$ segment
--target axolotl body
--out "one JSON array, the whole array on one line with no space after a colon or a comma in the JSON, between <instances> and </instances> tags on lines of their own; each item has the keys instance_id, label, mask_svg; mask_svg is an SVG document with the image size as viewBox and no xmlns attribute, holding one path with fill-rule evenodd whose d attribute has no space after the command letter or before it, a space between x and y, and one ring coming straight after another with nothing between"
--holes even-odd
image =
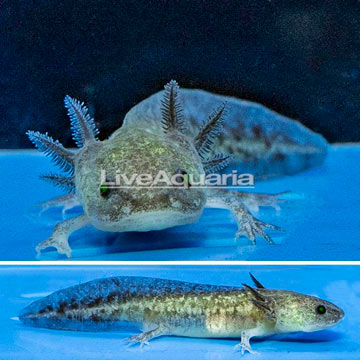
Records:
<instances>
[{"instance_id":1,"label":"axolotl body","mask_svg":"<svg viewBox=\"0 0 360 360\"><path fill-rule=\"evenodd\" d=\"M291 173L321 163L326 153L326 143L322 138L303 127L298 123L283 119L269 113L273 130L260 136L260 127L254 123L251 134L238 120L238 127L234 129L234 122L248 106L231 98L224 98L208 93L185 90L181 93L176 81L171 81L165 87L164 92L156 94L133 108L127 115L122 126L109 139L102 141L97 140L98 130L85 105L68 96L64 99L71 121L74 140L79 148L76 152L64 148L61 143L46 134L30 131L26 133L36 147L50 157L67 174L63 175L49 174L42 178L65 189L69 194L42 204L44 209L53 206L62 206L67 209L78 204L83 207L84 214L57 224L52 235L36 247L38 254L43 249L53 246L60 253L72 256L68 238L72 232L86 225L92 225L101 230L114 232L159 230L175 226L197 222L205 207L226 208L234 213L238 226L235 238L245 234L254 244L257 236L265 238L269 243L274 243L265 229L281 230L278 226L265 223L254 217L250 211L257 211L260 206L272 206L278 209L279 198L282 194L260 194L197 186L172 186L152 188L146 187L120 187L112 186L118 172L130 179L135 174L145 174L155 177L161 171L171 176L178 176L186 182L190 173L193 179L198 179L204 174L219 172L229 165L249 169L250 164L261 164L253 169L255 173L274 175L264 164L277 163L272 168L277 173ZM197 127L195 119L202 118L205 110L204 103L213 105L214 111ZM232 118L231 126L226 126L228 118ZM199 111L195 112L195 104L199 104ZM258 108L253 106L251 112Z\"/></svg>"},{"instance_id":2,"label":"axolotl body","mask_svg":"<svg viewBox=\"0 0 360 360\"><path fill-rule=\"evenodd\" d=\"M225 338L241 338L241 342L235 348L241 348L242 354L246 351L253 352L249 341L251 337L302 331L309 332L325 329L335 325L345 316L343 310L332 303L319 298L285 290L273 290L267 289L251 275L257 289L243 283L244 288L224 286L196 284L178 281L143 277L117 277L95 280L58 291L29 305L21 311L19 318L26 325L45 328L82 331L100 331L121 329L125 324L136 324L144 331L140 334L126 339L130 344L139 343L143 345L153 338L166 335L174 335L190 337Z\"/></svg>"}]
</instances>

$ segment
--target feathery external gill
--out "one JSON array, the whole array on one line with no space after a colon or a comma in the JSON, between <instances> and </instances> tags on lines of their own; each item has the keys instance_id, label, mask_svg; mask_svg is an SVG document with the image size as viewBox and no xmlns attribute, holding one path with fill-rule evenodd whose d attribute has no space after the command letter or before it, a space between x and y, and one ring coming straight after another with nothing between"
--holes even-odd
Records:
<instances>
[{"instance_id":1,"label":"feathery external gill","mask_svg":"<svg viewBox=\"0 0 360 360\"><path fill-rule=\"evenodd\" d=\"M65 106L67 108L70 119L73 138L76 144L79 148L83 147L86 142L95 141L97 140L96 137L98 135L99 131L96 126L93 118L89 115L88 108L81 102L67 95L64 100Z\"/></svg>"},{"instance_id":2,"label":"feathery external gill","mask_svg":"<svg viewBox=\"0 0 360 360\"><path fill-rule=\"evenodd\" d=\"M44 134L28 130L26 134L39 151L44 153L47 156L51 157L52 161L63 171L73 173L74 171L74 153L67 149L57 140L56 141L46 133Z\"/></svg>"},{"instance_id":3,"label":"feathery external gill","mask_svg":"<svg viewBox=\"0 0 360 360\"><path fill-rule=\"evenodd\" d=\"M223 126L224 120L226 113L226 102L225 102L212 112L208 118L203 124L198 134L194 140L195 146L200 156L203 158L211 152L214 142L215 138L220 135Z\"/></svg>"},{"instance_id":4,"label":"feathery external gill","mask_svg":"<svg viewBox=\"0 0 360 360\"><path fill-rule=\"evenodd\" d=\"M231 155L227 154L223 154L219 153L221 154L216 154L213 158L202 161L203 166L206 174L215 173L220 171L225 168L229 165L231 159Z\"/></svg>"},{"instance_id":5,"label":"feathery external gill","mask_svg":"<svg viewBox=\"0 0 360 360\"><path fill-rule=\"evenodd\" d=\"M179 86L175 80L172 80L164 87L165 89L162 101L161 100L162 106L161 110L162 116L162 122L165 132L177 131L182 132L185 130L183 111L181 103L179 97Z\"/></svg>"},{"instance_id":6,"label":"feathery external gill","mask_svg":"<svg viewBox=\"0 0 360 360\"><path fill-rule=\"evenodd\" d=\"M68 177L56 174L47 174L43 175L40 175L40 178L50 183L51 184L56 186L67 192L71 193L75 193L75 181L74 176L70 177Z\"/></svg>"},{"instance_id":7,"label":"feathery external gill","mask_svg":"<svg viewBox=\"0 0 360 360\"><path fill-rule=\"evenodd\" d=\"M256 279L252 273L249 273L250 276L255 285L258 289L265 289L265 286Z\"/></svg>"}]
</instances>

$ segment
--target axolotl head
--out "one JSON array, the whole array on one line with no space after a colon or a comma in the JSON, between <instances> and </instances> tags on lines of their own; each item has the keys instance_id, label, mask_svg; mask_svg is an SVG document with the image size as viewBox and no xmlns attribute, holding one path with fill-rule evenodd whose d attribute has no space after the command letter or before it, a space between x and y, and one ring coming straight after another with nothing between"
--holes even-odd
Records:
<instances>
[{"instance_id":1,"label":"axolotl head","mask_svg":"<svg viewBox=\"0 0 360 360\"><path fill-rule=\"evenodd\" d=\"M274 294L276 313L276 329L278 333L297 332L297 331L310 332L325 329L333 326L343 319L344 315L344 311L337 306L329 302L313 296L305 295L290 291L283 291L279 290Z\"/></svg>"},{"instance_id":2,"label":"axolotl head","mask_svg":"<svg viewBox=\"0 0 360 360\"><path fill-rule=\"evenodd\" d=\"M190 178L199 180L200 175L204 170L199 156L192 143L184 137L179 136L173 138L141 129L126 129L114 137L97 145L92 149L84 149L82 154L79 158L76 175L76 189L85 211L94 226L102 230L111 231L140 231L157 230L193 222L197 220L201 214L206 201L206 193L204 188L192 186Z\"/></svg>"},{"instance_id":3,"label":"axolotl head","mask_svg":"<svg viewBox=\"0 0 360 360\"><path fill-rule=\"evenodd\" d=\"M145 231L162 229L194 222L199 218L206 202L206 188L199 186L199 180L207 173L221 169L228 164L229 155L218 154L213 157L210 156L215 137L220 133L225 112L225 104L216 109L203 124L195 138L190 138L187 133L178 91L178 85L174 80L166 84L162 103L160 125L157 130L137 126L119 128L110 139L102 142L94 141L83 147L76 156L75 165L75 188L85 212L94 226L102 230L111 231ZM146 114L141 114L145 119L146 125Z\"/></svg>"},{"instance_id":4,"label":"axolotl head","mask_svg":"<svg viewBox=\"0 0 360 360\"><path fill-rule=\"evenodd\" d=\"M157 230L193 222L199 218L206 201L206 188L198 186L201 174L217 172L229 164L229 155L213 153L214 140L222 128L225 112L225 103L217 109L205 120L196 137L190 137L180 101L178 84L171 80L165 87L157 130L146 126L146 112L140 114L143 126L123 127L116 131L110 139L103 141L97 140L98 130L86 106L82 103L68 96L65 97L65 104L70 117L74 140L80 149L76 152L64 148L62 144L47 135L31 131L26 134L39 150L50 156L55 164L68 174L67 176L52 174L42 176L42 178L70 192L75 193L92 224L97 228L108 231L140 231Z\"/></svg>"}]
</instances>

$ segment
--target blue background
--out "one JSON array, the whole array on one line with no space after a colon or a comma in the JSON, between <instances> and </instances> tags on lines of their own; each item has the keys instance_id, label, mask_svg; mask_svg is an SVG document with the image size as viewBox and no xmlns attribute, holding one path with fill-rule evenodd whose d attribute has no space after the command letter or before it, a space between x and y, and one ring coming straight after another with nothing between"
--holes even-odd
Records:
<instances>
[{"instance_id":1,"label":"blue background","mask_svg":"<svg viewBox=\"0 0 360 360\"><path fill-rule=\"evenodd\" d=\"M238 343L239 339L204 339L173 337L162 337L151 341L149 346L141 350L136 346L128 348L120 340L137 332L87 333L30 328L11 318L16 317L21 309L31 302L51 292L97 278L128 275L157 277L202 283L240 286L244 281L250 285L249 270L268 288L291 290L317 296L332 302L344 309L346 318L333 328L317 332L277 335L272 337L252 340L252 348L261 353L257 355L246 355L245 359L333 359L360 359L360 339L359 335L360 317L360 268L355 266L293 266L262 266L242 267L219 266L215 267L201 266L162 266L158 267L142 266L115 267L105 266L74 266L0 267L0 284L2 291L0 298L0 324L0 359L7 359L99 359L202 359L211 360L240 359L242 354L234 352L233 346Z\"/></svg>"},{"instance_id":2,"label":"blue background","mask_svg":"<svg viewBox=\"0 0 360 360\"><path fill-rule=\"evenodd\" d=\"M281 226L286 232L269 232L277 245L271 246L263 239L258 239L258 245L252 246L247 238L240 238L236 247L234 241L236 224L230 212L224 210L206 209L198 222L194 224L169 229L164 231L119 233L110 233L102 232L90 227L74 232L70 239L70 243L73 249L73 259L90 260L343 260L360 260L360 244L359 237L360 219L359 215L360 199L359 179L360 146L333 146L324 164L294 176L257 182L254 191L274 193L289 190L294 192L283 206L278 216L272 208L263 208L257 216L261 220ZM35 260L34 247L41 241L50 236L56 223L62 220L60 208L50 210L39 217L35 204L62 194L59 190L39 179L39 174L51 172L52 168L49 160L34 150L30 151L0 152L0 163L2 198L0 205L0 242L0 260ZM57 255L53 248L39 258L43 260L65 259L66 257ZM68 212L67 216L76 216L78 210Z\"/></svg>"}]
</instances>

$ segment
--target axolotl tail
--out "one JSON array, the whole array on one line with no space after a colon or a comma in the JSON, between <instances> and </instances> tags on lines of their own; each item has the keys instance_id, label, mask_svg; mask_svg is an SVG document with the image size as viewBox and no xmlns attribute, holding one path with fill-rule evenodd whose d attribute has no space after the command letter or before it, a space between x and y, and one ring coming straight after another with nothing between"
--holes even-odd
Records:
<instances>
[{"instance_id":1,"label":"axolotl tail","mask_svg":"<svg viewBox=\"0 0 360 360\"><path fill-rule=\"evenodd\" d=\"M218 137L215 144L216 151L231 154L232 160L228 169L235 169L240 170L244 173L252 173L259 179L273 176L290 175L321 164L326 157L328 150L328 143L324 137L312 131L299 122L279 114L259 104L227 96L223 96L196 89L181 89L180 94L183 105L183 115L188 125L187 134L192 138L197 134L202 123L211 111L226 102L227 108L223 132ZM164 93L160 91L139 103L128 112L124 120L123 127L137 127L151 129L156 132L162 131L161 114L161 103ZM115 137L122 127L111 136Z\"/></svg>"},{"instance_id":2,"label":"axolotl tail","mask_svg":"<svg viewBox=\"0 0 360 360\"><path fill-rule=\"evenodd\" d=\"M99 279L57 291L32 303L23 309L19 315L19 319L26 325L36 327L67 330L86 331L98 331L115 330L129 324L129 319L123 314L127 303L133 300L171 294L199 293L232 288L207 285L195 284L171 280L141 277L113 277L104 279ZM134 324L142 323L142 317L140 313L138 319L132 319Z\"/></svg>"}]
</instances>

